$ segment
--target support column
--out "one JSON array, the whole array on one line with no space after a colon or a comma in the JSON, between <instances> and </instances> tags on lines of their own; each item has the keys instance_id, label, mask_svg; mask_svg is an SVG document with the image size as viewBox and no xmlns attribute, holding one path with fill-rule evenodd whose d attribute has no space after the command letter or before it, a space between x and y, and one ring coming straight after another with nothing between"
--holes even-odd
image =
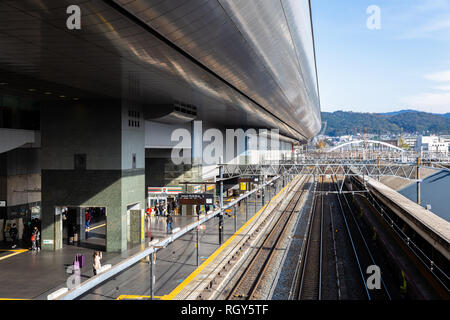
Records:
<instances>
[{"instance_id":1,"label":"support column","mask_svg":"<svg viewBox=\"0 0 450 320\"><path fill-rule=\"evenodd\" d=\"M107 216L106 250L112 252L127 250L127 206L136 205L142 209L145 205L145 173L144 122L140 106L123 101L81 101L73 103L60 102L47 105L41 110L42 168L42 250L54 250L55 236L54 228L55 218L55 207L63 206L84 207L105 207ZM84 216L80 215L80 225L84 228Z\"/></svg>"},{"instance_id":2,"label":"support column","mask_svg":"<svg viewBox=\"0 0 450 320\"><path fill-rule=\"evenodd\" d=\"M86 232L85 225L86 227L85 216L85 208L77 208L77 214L79 222L79 241L82 241L86 239Z\"/></svg>"}]
</instances>

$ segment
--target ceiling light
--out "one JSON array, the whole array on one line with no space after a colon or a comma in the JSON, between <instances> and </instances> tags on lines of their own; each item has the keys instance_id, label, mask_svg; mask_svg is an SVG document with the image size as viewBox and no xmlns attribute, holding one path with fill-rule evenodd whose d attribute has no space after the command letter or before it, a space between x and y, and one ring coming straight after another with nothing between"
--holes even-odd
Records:
<instances>
[{"instance_id":1,"label":"ceiling light","mask_svg":"<svg viewBox=\"0 0 450 320\"><path fill-rule=\"evenodd\" d=\"M7 85L9 83L4 82L0 82L0 85Z\"/></svg>"},{"instance_id":2,"label":"ceiling light","mask_svg":"<svg viewBox=\"0 0 450 320\"><path fill-rule=\"evenodd\" d=\"M44 92L44 94L48 95L52 94L52 92Z\"/></svg>"},{"instance_id":3,"label":"ceiling light","mask_svg":"<svg viewBox=\"0 0 450 320\"><path fill-rule=\"evenodd\" d=\"M62 98L66 98L66 96L65 95L61 95L58 97Z\"/></svg>"},{"instance_id":4,"label":"ceiling light","mask_svg":"<svg viewBox=\"0 0 450 320\"><path fill-rule=\"evenodd\" d=\"M28 91L33 92L38 91L36 89L32 88L30 89L28 89Z\"/></svg>"}]
</instances>

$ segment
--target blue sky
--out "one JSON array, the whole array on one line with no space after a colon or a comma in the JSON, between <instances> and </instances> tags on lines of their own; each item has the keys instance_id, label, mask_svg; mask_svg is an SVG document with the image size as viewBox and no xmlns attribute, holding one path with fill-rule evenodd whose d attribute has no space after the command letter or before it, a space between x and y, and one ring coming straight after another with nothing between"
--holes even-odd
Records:
<instances>
[{"instance_id":1,"label":"blue sky","mask_svg":"<svg viewBox=\"0 0 450 320\"><path fill-rule=\"evenodd\" d=\"M362 112L386 112L404 109L413 109L436 113L450 112L450 0L311 0L322 111L348 110ZM365 12L370 5L377 5L380 10L380 30L370 30L365 23L371 15Z\"/></svg>"}]
</instances>

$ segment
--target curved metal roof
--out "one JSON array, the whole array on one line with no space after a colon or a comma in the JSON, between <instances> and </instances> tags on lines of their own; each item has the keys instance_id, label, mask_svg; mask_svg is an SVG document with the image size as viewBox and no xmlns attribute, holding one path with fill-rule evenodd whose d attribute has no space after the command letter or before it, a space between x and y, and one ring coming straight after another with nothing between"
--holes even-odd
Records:
<instances>
[{"instance_id":1,"label":"curved metal roof","mask_svg":"<svg viewBox=\"0 0 450 320\"><path fill-rule=\"evenodd\" d=\"M105 1L61 0L19 1L4 0L0 4L0 68L0 77L5 78L15 75L24 75L40 80L111 97L128 97L145 104L159 104L177 100L198 106L198 117L229 126L280 128L281 133L300 140L313 137L320 129L320 113L309 5L308 0L254 0L127 0ZM67 30L66 25L66 7L79 4L82 14L82 30ZM140 88L132 94L128 90L131 84Z\"/></svg>"}]
</instances>

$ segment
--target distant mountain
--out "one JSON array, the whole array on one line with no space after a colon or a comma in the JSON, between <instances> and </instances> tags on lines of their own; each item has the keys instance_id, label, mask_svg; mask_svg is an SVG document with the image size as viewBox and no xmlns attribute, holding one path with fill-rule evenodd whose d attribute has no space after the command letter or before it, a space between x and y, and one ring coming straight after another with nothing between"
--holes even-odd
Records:
<instances>
[{"instance_id":1,"label":"distant mountain","mask_svg":"<svg viewBox=\"0 0 450 320\"><path fill-rule=\"evenodd\" d=\"M379 114L386 115L396 115L404 113L408 113L421 112L419 111L410 109L407 109L403 110L395 111L391 112L381 113ZM450 117L450 113L441 114L437 113L429 113L432 114L440 116L449 117Z\"/></svg>"},{"instance_id":2,"label":"distant mountain","mask_svg":"<svg viewBox=\"0 0 450 320\"><path fill-rule=\"evenodd\" d=\"M410 109L405 109L407 110L402 110L390 112L384 113L379 113L382 115L397 115L402 113L413 112L418 112L418 111Z\"/></svg>"},{"instance_id":3,"label":"distant mountain","mask_svg":"<svg viewBox=\"0 0 450 320\"><path fill-rule=\"evenodd\" d=\"M445 115L422 112L411 110L404 110L388 113L364 113L337 111L332 113L326 112L322 112L322 121L327 121L326 135L335 136L355 134L355 127L360 134L367 128L367 133L379 134L398 133L404 132L409 133L446 134L450 134L450 114Z\"/></svg>"}]
</instances>

